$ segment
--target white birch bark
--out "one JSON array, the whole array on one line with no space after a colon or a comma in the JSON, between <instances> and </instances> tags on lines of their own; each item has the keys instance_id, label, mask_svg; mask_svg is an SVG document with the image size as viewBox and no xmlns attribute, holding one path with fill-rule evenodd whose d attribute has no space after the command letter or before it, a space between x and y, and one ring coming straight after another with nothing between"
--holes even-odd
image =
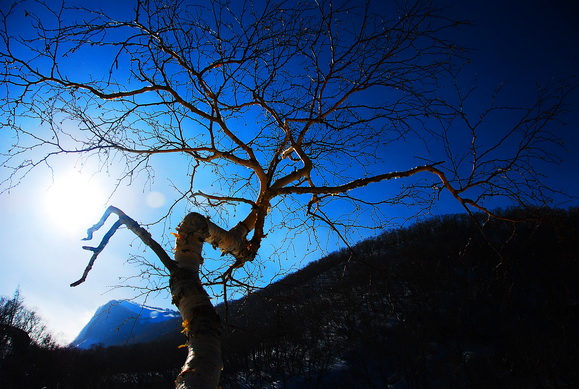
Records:
<instances>
[{"instance_id":1,"label":"white birch bark","mask_svg":"<svg viewBox=\"0 0 579 389\"><path fill-rule=\"evenodd\" d=\"M176 388L186 388L215 389L218 385L222 367L220 335L221 331L220 320L212 304L199 279L199 268L202 262L202 247L209 234L206 218L196 213L191 213L185 217L177 229L175 253L174 257L179 269L171 272L170 285L173 301L180 311L183 321L184 333L187 338L188 357L176 381Z\"/></svg>"},{"instance_id":2,"label":"white birch bark","mask_svg":"<svg viewBox=\"0 0 579 389\"><path fill-rule=\"evenodd\" d=\"M217 388L222 367L220 335L221 331L220 320L211 302L200 281L199 274L199 268L203 261L202 256L202 243L207 242L227 253L234 255L238 259L243 258L248 250L248 244L245 238L248 231L241 224L229 231L222 229L200 214L190 213L183 220L178 228L174 258L179 268L171 272L170 286L174 304L178 307L183 319L184 332L187 338L188 357L176 382L176 387L180 389L189 388Z\"/></svg>"},{"instance_id":3,"label":"white birch bark","mask_svg":"<svg viewBox=\"0 0 579 389\"><path fill-rule=\"evenodd\" d=\"M203 288L199 279L198 274L186 269L179 269L171 274L170 285L174 303L178 308L183 319L184 333L187 339L186 345L188 350L187 358L176 381L176 388L181 389L189 388L214 389L218 387L221 372L223 367L221 355L221 325L220 320L207 294Z\"/></svg>"}]
</instances>

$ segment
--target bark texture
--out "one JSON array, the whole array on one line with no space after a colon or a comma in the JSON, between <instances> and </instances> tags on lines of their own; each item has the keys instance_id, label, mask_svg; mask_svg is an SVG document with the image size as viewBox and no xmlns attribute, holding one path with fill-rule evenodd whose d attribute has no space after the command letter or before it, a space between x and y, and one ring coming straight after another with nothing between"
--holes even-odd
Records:
<instances>
[{"instance_id":1,"label":"bark texture","mask_svg":"<svg viewBox=\"0 0 579 389\"><path fill-rule=\"evenodd\" d=\"M174 304L178 307L183 319L184 333L187 339L188 356L176 381L176 388L182 389L189 388L217 388L223 366L222 362L220 337L222 329L220 319L215 310L196 273L187 269L179 269L171 274L170 285Z\"/></svg>"},{"instance_id":2,"label":"bark texture","mask_svg":"<svg viewBox=\"0 0 579 389\"><path fill-rule=\"evenodd\" d=\"M220 319L200 281L199 274L199 268L202 262L202 246L211 236L208 219L201 215L194 212L186 216L178 227L176 236L175 259L179 268L171 272L170 285L173 301L181 313L183 320L184 333L187 338L188 357L176 381L176 388L217 388L223 366L222 362L220 337L222 329Z\"/></svg>"}]
</instances>

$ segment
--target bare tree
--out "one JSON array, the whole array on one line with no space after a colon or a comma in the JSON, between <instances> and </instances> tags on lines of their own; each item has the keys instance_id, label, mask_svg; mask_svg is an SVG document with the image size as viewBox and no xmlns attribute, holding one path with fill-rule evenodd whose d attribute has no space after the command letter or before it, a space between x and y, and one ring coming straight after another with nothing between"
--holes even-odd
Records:
<instances>
[{"instance_id":1,"label":"bare tree","mask_svg":"<svg viewBox=\"0 0 579 389\"><path fill-rule=\"evenodd\" d=\"M25 306L19 290L16 290L11 299L0 295L0 332L1 336L0 349L0 359L3 359L13 345L5 338L10 338L11 334L16 334L14 341L25 339L28 344L34 344L43 347L51 347L54 343L52 337L42 319L37 313Z\"/></svg>"},{"instance_id":2,"label":"bare tree","mask_svg":"<svg viewBox=\"0 0 579 389\"><path fill-rule=\"evenodd\" d=\"M189 1L135 0L130 8L104 10L53 1L15 1L1 10L0 57L2 64L1 126L15 134L10 148L3 153L4 191L20 183L33 168L50 164L59 156L73 154L123 169L115 179L130 182L136 174L152 174L155 157L173 154L187 157L182 183L176 183L179 201L200 212L187 215L178 229L174 261L146 230L118 208L110 207L99 223L89 231L89 238L112 213L119 217L94 252L80 284L116 229L124 224L155 252L170 274L173 299L183 315L190 353L178 382L181 387L191 387L197 378L214 388L220 378L219 323L199 277L202 243L207 242L234 258L234 262L206 280L227 285L245 285L234 276L255 258L264 238L272 228L309 231L319 223L328 223L338 231L359 226L357 211L407 203L426 208L446 189L467 210L480 210L494 216L486 204L495 197L503 197L520 206L547 203L550 194L536 166L555 161L559 140L548 132L549 124L559 118L568 89L563 83L541 90L535 104L529 107L503 106L494 96L488 108L478 109L470 104L474 90L460 76L465 53L446 39L459 24L445 18L443 13L424 0L387 4L340 1ZM396 191L369 198L359 189L396 180ZM201 172L211 171L213 192L201 191L195 178ZM237 221L233 228L223 229L206 217L212 211L228 222ZM327 210L335 204L346 205L343 220ZM402 158L400 144L410 143L414 154Z\"/></svg>"}]
</instances>

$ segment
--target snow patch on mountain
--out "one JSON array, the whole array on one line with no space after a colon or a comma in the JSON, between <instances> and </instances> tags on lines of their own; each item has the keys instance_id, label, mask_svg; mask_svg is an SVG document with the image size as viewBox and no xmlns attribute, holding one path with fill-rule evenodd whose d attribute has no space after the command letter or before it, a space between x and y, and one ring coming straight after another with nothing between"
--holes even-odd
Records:
<instances>
[{"instance_id":1,"label":"snow patch on mountain","mask_svg":"<svg viewBox=\"0 0 579 389\"><path fill-rule=\"evenodd\" d=\"M180 321L180 315L177 311L149 306L121 300L113 300L97 309L94 315L71 344L72 347L87 349L98 345L104 347L149 342L162 335L179 329Z\"/></svg>"}]
</instances>

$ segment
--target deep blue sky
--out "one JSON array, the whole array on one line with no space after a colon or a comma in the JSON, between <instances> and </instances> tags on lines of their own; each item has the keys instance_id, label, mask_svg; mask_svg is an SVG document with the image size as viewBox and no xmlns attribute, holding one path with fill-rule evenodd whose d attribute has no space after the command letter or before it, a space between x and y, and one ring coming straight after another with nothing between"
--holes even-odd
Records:
<instances>
[{"instance_id":1,"label":"deep blue sky","mask_svg":"<svg viewBox=\"0 0 579 389\"><path fill-rule=\"evenodd\" d=\"M81 249L84 227L68 228L57 222L58 216L46 211L46 193L51 183L46 171L37 171L30 176L24 184L0 197L0 295L11 295L18 286L28 304L36 307L55 332L62 332L65 340L70 342L98 307L112 299L134 297L132 290L115 289L106 294L108 286L118 284L118 277L135 274L136 269L125 263L133 238L127 234L116 236L97 263L87 282L72 290L68 285L79 277L90 254ZM483 1L444 0L450 5L449 17L472 21L474 25L461 29L455 40L474 48L472 70L479 75L479 84L483 90L492 91L499 82L505 82L508 95L531 98L535 90L535 82L545 83L554 78L577 75L579 68L579 25L579 3L571 0ZM121 192L111 201L136 219L150 221L164 209L163 197L170 198L163 179L172 175L171 168L161 168L157 175L161 178L151 188L140 181ZM569 152L563 156L564 162L561 166L550 170L548 180L575 195L579 194L578 174L576 170L579 165L579 98L576 92L569 103L573 112L565 118L570 125L559 129ZM436 211L440 213L455 212L461 209L453 203L443 202ZM169 307L170 303L164 295L148 304ZM288 265L301 260L300 253L288 253ZM95 180L101 188L111 187L105 177L97 176ZM71 160L62 162L61 167L64 172L74 164ZM175 227L179 220L173 220L169 226Z\"/></svg>"}]
</instances>

